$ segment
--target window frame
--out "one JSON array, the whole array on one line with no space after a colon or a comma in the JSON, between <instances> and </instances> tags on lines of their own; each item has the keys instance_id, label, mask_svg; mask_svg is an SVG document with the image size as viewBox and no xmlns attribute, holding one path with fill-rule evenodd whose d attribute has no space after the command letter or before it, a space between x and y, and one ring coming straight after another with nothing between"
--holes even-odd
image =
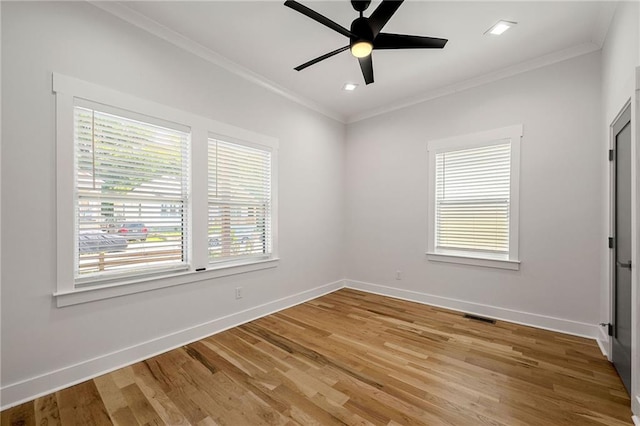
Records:
<instances>
[{"instance_id":1,"label":"window frame","mask_svg":"<svg viewBox=\"0 0 640 426\"><path fill-rule=\"evenodd\" d=\"M523 135L523 124L506 127L430 141L427 142L428 162L428 213L427 248L426 255L428 260L432 261L463 264L514 270L518 270L520 265L518 243L519 245L519 192L521 139ZM509 252L507 256L490 253L456 250L436 249L436 159L436 154L459 150L483 147L502 143L509 139L510 147L510 186L509 209Z\"/></svg>"},{"instance_id":2,"label":"window frame","mask_svg":"<svg viewBox=\"0 0 640 426\"><path fill-rule=\"evenodd\" d=\"M277 139L200 116L195 114L53 72L52 83L56 109L56 229L57 269L55 298L58 307L66 306L162 288L276 267L278 263L278 214L277 161L279 143ZM75 252L75 174L74 105L88 101L92 104L129 112L131 116L141 115L191 129L190 142L188 149L188 168L187 243L185 250L187 257L187 267L181 271L153 272L122 277L96 279L79 286L74 276ZM207 212L207 141L211 133L271 150L271 212L272 250L269 256L259 259L245 259L214 264L208 263Z\"/></svg>"}]
</instances>

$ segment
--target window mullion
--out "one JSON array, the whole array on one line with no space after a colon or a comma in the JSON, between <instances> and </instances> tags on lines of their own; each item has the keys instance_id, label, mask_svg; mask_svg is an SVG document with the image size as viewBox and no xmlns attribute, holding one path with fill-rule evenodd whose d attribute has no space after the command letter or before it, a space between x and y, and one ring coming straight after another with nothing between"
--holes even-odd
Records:
<instances>
[{"instance_id":1,"label":"window mullion","mask_svg":"<svg viewBox=\"0 0 640 426\"><path fill-rule=\"evenodd\" d=\"M204 124L193 126L191 137L191 204L192 210L191 223L192 225L189 234L191 238L191 250L192 268L197 269L206 267L208 260L207 250L208 238L208 205L207 194L208 188L207 184L208 180L207 169L208 160L207 155L207 145L208 133Z\"/></svg>"},{"instance_id":2,"label":"window mullion","mask_svg":"<svg viewBox=\"0 0 640 426\"><path fill-rule=\"evenodd\" d=\"M520 163L520 157L522 128L519 133L515 132L511 137L510 166L510 188L509 211L509 260L519 260L519 215Z\"/></svg>"}]
</instances>

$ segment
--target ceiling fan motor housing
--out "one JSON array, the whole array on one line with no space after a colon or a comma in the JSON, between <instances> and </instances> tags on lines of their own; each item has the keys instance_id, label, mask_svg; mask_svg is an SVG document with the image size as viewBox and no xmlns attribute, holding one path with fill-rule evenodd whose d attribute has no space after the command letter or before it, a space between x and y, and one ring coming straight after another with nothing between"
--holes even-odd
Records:
<instances>
[{"instance_id":1,"label":"ceiling fan motor housing","mask_svg":"<svg viewBox=\"0 0 640 426\"><path fill-rule=\"evenodd\" d=\"M351 25L351 32L355 37L350 37L350 46L352 46L356 43L362 41L366 41L372 44L374 39L372 30L368 21L369 18L361 17L354 20Z\"/></svg>"},{"instance_id":2,"label":"ceiling fan motor housing","mask_svg":"<svg viewBox=\"0 0 640 426\"><path fill-rule=\"evenodd\" d=\"M365 11L369 6L370 4L370 0L351 0L352 7L356 10L356 11L361 12Z\"/></svg>"}]
</instances>

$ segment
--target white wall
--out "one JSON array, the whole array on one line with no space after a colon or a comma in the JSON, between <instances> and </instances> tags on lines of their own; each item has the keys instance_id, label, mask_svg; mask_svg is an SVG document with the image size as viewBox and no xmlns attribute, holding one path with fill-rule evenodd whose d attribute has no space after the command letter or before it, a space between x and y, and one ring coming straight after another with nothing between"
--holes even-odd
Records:
<instances>
[{"instance_id":1,"label":"white wall","mask_svg":"<svg viewBox=\"0 0 640 426\"><path fill-rule=\"evenodd\" d=\"M304 108L179 49L84 2L57 3L3 2L2 7L2 223L2 406L10 404L143 356L149 351L166 350L168 344L181 344L181 339L226 326L341 285L322 287L343 278L343 223L344 125ZM52 71L68 75L273 137L280 140L279 163L279 243L281 260L278 268L57 309L51 294L55 291L56 257L54 99L51 88ZM235 301L234 287L244 286L244 299ZM209 324L188 334L180 331L202 324Z\"/></svg>"},{"instance_id":2,"label":"white wall","mask_svg":"<svg viewBox=\"0 0 640 426\"><path fill-rule=\"evenodd\" d=\"M633 99L636 86L635 68L640 65L640 7L638 2L619 2L602 49L602 65L603 121L602 139L605 145L602 149L608 149L610 144L609 127L628 101ZM640 294L638 274L640 274L640 268L636 268L632 284L633 288L632 319L634 326L634 337L632 343L632 408L636 416L640 416L640 335ZM635 160L632 164L632 172L635 183L634 192L635 219L632 225L635 237L632 264L639 265L640 258L638 233L640 220L640 201L638 179L640 152L638 148L639 140L632 149L635 154ZM603 258L607 273L602 281L601 290L601 316L609 322L611 313L611 289L609 277L609 260L608 255ZM607 190L606 216L603 225L608 232L610 223L609 186L609 172L603 180ZM632 137L637 140L637 120L632 119ZM632 104L633 109L637 108L637 101Z\"/></svg>"},{"instance_id":3,"label":"white wall","mask_svg":"<svg viewBox=\"0 0 640 426\"><path fill-rule=\"evenodd\" d=\"M606 202L601 184L604 153L600 139L600 53L596 52L350 125L348 129L346 186L347 276L353 286L545 327L594 336L599 322L601 262L604 237L602 204ZM432 262L425 259L427 235L427 141L522 123L524 127L521 160L520 249L521 269L514 271ZM395 280L396 269L403 272L402 280Z\"/></svg>"},{"instance_id":4,"label":"white wall","mask_svg":"<svg viewBox=\"0 0 640 426\"><path fill-rule=\"evenodd\" d=\"M292 103L84 3L34 3L2 2L1 27L2 56L1 239L2 261L1 336L2 406L72 382L196 336L341 285L327 285L348 276L352 286L595 337L596 323L608 320L604 302L608 266L603 242L608 234L606 170L603 122L614 116L631 86L629 66L639 64L637 4L621 4L601 55L591 54L349 125L345 152L345 126ZM275 269L57 309L51 295L55 288L55 173L54 98L51 92L51 72L63 73L280 139L280 266ZM494 128L523 123L520 237L521 271L511 271L430 262L426 260L426 141ZM236 302L233 289L243 285L246 298ZM396 269L403 272L403 280L395 280Z\"/></svg>"}]
</instances>

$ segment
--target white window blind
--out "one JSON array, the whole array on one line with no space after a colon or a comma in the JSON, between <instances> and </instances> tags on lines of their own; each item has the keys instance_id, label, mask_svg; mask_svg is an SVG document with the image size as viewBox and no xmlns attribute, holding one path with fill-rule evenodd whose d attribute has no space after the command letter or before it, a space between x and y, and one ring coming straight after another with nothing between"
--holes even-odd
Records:
<instances>
[{"instance_id":1,"label":"white window blind","mask_svg":"<svg viewBox=\"0 0 640 426\"><path fill-rule=\"evenodd\" d=\"M107 277L145 273L186 267L186 229L188 185L187 165L189 133L182 131L90 108L75 106L74 111L74 132L76 172L76 260L75 277L80 284L83 278Z\"/></svg>"},{"instance_id":2,"label":"white window blind","mask_svg":"<svg viewBox=\"0 0 640 426\"><path fill-rule=\"evenodd\" d=\"M208 140L208 231L209 261L213 262L246 258L265 257L272 253L271 210L271 152L241 144L214 139Z\"/></svg>"},{"instance_id":3,"label":"white window blind","mask_svg":"<svg viewBox=\"0 0 640 426\"><path fill-rule=\"evenodd\" d=\"M476 148L447 151L435 154L435 180L436 198L435 202L436 224L436 249L493 253L509 255L510 170L511 144L502 140L490 145Z\"/></svg>"}]
</instances>

